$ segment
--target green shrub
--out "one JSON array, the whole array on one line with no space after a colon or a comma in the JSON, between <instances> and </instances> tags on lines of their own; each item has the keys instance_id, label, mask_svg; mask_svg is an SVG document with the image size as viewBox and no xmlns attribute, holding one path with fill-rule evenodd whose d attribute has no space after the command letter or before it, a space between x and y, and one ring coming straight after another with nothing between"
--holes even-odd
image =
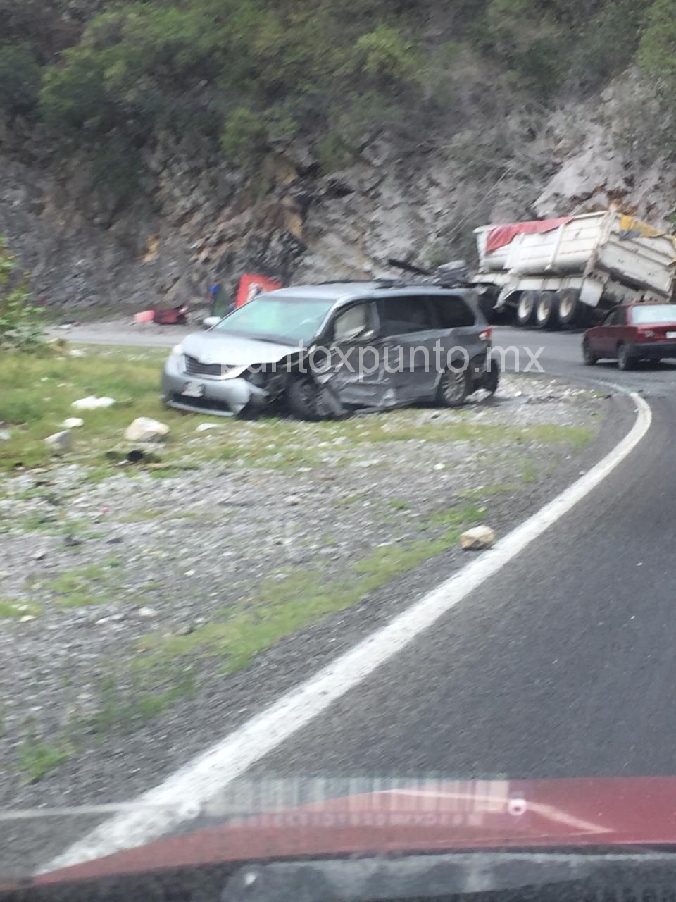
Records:
<instances>
[{"instance_id":1,"label":"green shrub","mask_svg":"<svg viewBox=\"0 0 676 902\"><path fill-rule=\"evenodd\" d=\"M15 258L8 250L4 239L0 235L0 348L24 350L34 350L44 344L42 311L33 305L30 293L24 282L17 279Z\"/></svg>"},{"instance_id":2,"label":"green shrub","mask_svg":"<svg viewBox=\"0 0 676 902\"><path fill-rule=\"evenodd\" d=\"M485 15L485 47L503 62L530 88L540 94L551 94L558 86L562 32L562 27L553 15L534 0L491 0Z\"/></svg>"},{"instance_id":3,"label":"green shrub","mask_svg":"<svg viewBox=\"0 0 676 902\"><path fill-rule=\"evenodd\" d=\"M269 136L263 116L246 107L238 107L230 115L221 136L221 148L227 159L243 165L259 158L265 151L268 145Z\"/></svg>"},{"instance_id":4,"label":"green shrub","mask_svg":"<svg viewBox=\"0 0 676 902\"><path fill-rule=\"evenodd\" d=\"M420 60L412 42L405 39L398 29L381 24L374 30L359 37L355 44L353 52L347 66L347 70L355 74L364 75L372 81L380 84L396 82L411 83L416 82L420 72Z\"/></svg>"},{"instance_id":5,"label":"green shrub","mask_svg":"<svg viewBox=\"0 0 676 902\"><path fill-rule=\"evenodd\" d=\"M348 146L343 135L338 131L329 131L322 139L319 143L317 148L320 165L323 173L327 174L344 168L354 160L354 151Z\"/></svg>"}]
</instances>

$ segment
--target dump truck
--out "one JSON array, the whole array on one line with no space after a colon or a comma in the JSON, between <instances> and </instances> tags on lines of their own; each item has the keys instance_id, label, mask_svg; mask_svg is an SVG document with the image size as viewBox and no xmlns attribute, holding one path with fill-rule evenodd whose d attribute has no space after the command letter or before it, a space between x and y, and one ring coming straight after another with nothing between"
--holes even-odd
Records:
<instances>
[{"instance_id":1,"label":"dump truck","mask_svg":"<svg viewBox=\"0 0 676 902\"><path fill-rule=\"evenodd\" d=\"M668 302L674 300L676 281L676 238L631 217L612 210L548 220L484 226L475 229L480 266L468 281L483 297L482 307L493 322L515 320L520 327L553 328L589 325L618 303L646 300Z\"/></svg>"}]
</instances>

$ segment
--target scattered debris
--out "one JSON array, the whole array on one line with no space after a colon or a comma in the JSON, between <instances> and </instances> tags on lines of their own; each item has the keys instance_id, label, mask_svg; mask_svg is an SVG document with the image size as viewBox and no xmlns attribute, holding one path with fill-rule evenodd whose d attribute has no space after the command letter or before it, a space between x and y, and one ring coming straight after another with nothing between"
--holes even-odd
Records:
<instances>
[{"instance_id":1,"label":"scattered debris","mask_svg":"<svg viewBox=\"0 0 676 902\"><path fill-rule=\"evenodd\" d=\"M204 423L197 426L195 430L196 433L201 433L215 429L220 428L221 424Z\"/></svg>"},{"instance_id":2,"label":"scattered debris","mask_svg":"<svg viewBox=\"0 0 676 902\"><path fill-rule=\"evenodd\" d=\"M45 560L47 556L47 552L43 550L33 554L32 560L36 562L41 562Z\"/></svg>"},{"instance_id":3,"label":"scattered debris","mask_svg":"<svg viewBox=\"0 0 676 902\"><path fill-rule=\"evenodd\" d=\"M169 426L151 418L141 417L133 421L126 429L124 436L127 441L135 442L150 443L163 441L166 436L169 432Z\"/></svg>"},{"instance_id":4,"label":"scattered debris","mask_svg":"<svg viewBox=\"0 0 676 902\"><path fill-rule=\"evenodd\" d=\"M63 422L62 427L67 430L83 427L84 421L79 418L68 418Z\"/></svg>"},{"instance_id":5,"label":"scattered debris","mask_svg":"<svg viewBox=\"0 0 676 902\"><path fill-rule=\"evenodd\" d=\"M33 621L36 619L34 615L25 615L20 618L19 619L19 623L25 623Z\"/></svg>"},{"instance_id":6,"label":"scattered debris","mask_svg":"<svg viewBox=\"0 0 676 902\"><path fill-rule=\"evenodd\" d=\"M482 525L471 529L462 534L460 539L463 550L480 550L492 548L496 541L496 534L493 529L484 525Z\"/></svg>"},{"instance_id":7,"label":"scattered debris","mask_svg":"<svg viewBox=\"0 0 676 902\"><path fill-rule=\"evenodd\" d=\"M69 356L73 358L84 358L87 356L87 352L81 349L73 349L69 351Z\"/></svg>"},{"instance_id":8,"label":"scattered debris","mask_svg":"<svg viewBox=\"0 0 676 902\"><path fill-rule=\"evenodd\" d=\"M90 396L73 402L72 407L81 410L91 410L110 407L116 403L114 399L109 397L102 397Z\"/></svg>"},{"instance_id":9,"label":"scattered debris","mask_svg":"<svg viewBox=\"0 0 676 902\"><path fill-rule=\"evenodd\" d=\"M62 454L68 452L72 446L72 435L68 430L56 433L46 438L45 442L54 454Z\"/></svg>"},{"instance_id":10,"label":"scattered debris","mask_svg":"<svg viewBox=\"0 0 676 902\"><path fill-rule=\"evenodd\" d=\"M160 308L142 311L134 315L133 324L153 323L163 325L185 325L187 322L188 308L185 304L171 308Z\"/></svg>"},{"instance_id":11,"label":"scattered debris","mask_svg":"<svg viewBox=\"0 0 676 902\"><path fill-rule=\"evenodd\" d=\"M149 620L150 619L154 619L158 616L158 612L154 608L144 606L138 609L137 616L141 619Z\"/></svg>"},{"instance_id":12,"label":"scattered debris","mask_svg":"<svg viewBox=\"0 0 676 902\"><path fill-rule=\"evenodd\" d=\"M9 430L0 430L0 441L8 441L12 438L11 433Z\"/></svg>"}]
</instances>

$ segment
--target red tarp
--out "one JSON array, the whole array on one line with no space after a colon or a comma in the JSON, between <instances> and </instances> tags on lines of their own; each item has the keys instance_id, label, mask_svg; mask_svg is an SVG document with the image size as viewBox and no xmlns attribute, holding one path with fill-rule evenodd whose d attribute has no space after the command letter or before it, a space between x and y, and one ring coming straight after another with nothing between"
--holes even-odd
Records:
<instances>
[{"instance_id":1,"label":"red tarp","mask_svg":"<svg viewBox=\"0 0 676 902\"><path fill-rule=\"evenodd\" d=\"M241 277L239 284L235 307L238 308L242 306L258 294L262 292L276 290L284 287L280 282L266 277L253 274L246 274Z\"/></svg>"},{"instance_id":2,"label":"red tarp","mask_svg":"<svg viewBox=\"0 0 676 902\"><path fill-rule=\"evenodd\" d=\"M486 247L487 254L511 243L518 234L540 234L550 232L571 221L573 217L564 217L556 219L508 224L496 227L489 232Z\"/></svg>"}]
</instances>

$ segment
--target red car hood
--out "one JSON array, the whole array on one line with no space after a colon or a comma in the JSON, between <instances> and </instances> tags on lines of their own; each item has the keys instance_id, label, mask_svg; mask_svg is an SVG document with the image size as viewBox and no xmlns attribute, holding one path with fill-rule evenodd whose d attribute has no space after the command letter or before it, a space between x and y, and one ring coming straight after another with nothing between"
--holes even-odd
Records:
<instances>
[{"instance_id":1,"label":"red car hood","mask_svg":"<svg viewBox=\"0 0 676 902\"><path fill-rule=\"evenodd\" d=\"M346 796L250 817L240 817L190 833L171 836L140 847L38 876L35 883L45 884L210 864L360 853L369 854L516 848L522 849L676 844L676 778L629 778L625 779L583 779L522 782L518 781L431 782Z\"/></svg>"}]
</instances>

